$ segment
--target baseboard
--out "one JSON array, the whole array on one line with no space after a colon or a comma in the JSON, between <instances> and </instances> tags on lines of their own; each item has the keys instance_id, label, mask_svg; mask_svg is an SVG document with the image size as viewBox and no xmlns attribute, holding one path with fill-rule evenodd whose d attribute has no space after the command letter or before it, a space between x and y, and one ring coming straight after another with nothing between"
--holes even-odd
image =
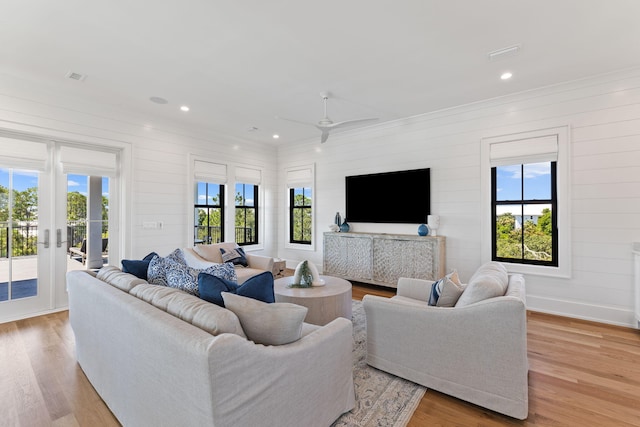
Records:
<instances>
[{"instance_id":1,"label":"baseboard","mask_svg":"<svg viewBox=\"0 0 640 427\"><path fill-rule=\"evenodd\" d=\"M633 310L592 304L580 303L574 301L570 301L532 295L527 295L526 300L528 310L550 314L615 325L634 328L638 328L638 323L635 319Z\"/></svg>"}]
</instances>

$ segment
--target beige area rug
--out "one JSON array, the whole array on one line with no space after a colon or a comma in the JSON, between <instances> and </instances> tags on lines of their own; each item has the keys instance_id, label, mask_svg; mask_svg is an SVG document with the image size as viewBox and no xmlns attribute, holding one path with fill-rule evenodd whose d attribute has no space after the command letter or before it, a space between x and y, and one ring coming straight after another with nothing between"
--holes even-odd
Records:
<instances>
[{"instance_id":1,"label":"beige area rug","mask_svg":"<svg viewBox=\"0 0 640 427\"><path fill-rule=\"evenodd\" d=\"M361 301L353 301L353 331L354 347L353 351L354 365L354 380L356 399L356 407L351 411L342 415L331 427L402 427L406 426L426 391L426 388L371 367L366 364L366 322L364 310Z\"/></svg>"}]
</instances>

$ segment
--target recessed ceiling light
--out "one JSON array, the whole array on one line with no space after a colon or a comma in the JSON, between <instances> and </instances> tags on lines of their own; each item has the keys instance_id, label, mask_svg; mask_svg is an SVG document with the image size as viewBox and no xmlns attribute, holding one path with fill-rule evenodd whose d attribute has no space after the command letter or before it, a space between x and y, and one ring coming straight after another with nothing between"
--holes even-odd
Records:
<instances>
[{"instance_id":1,"label":"recessed ceiling light","mask_svg":"<svg viewBox=\"0 0 640 427\"><path fill-rule=\"evenodd\" d=\"M180 110L184 112L187 112L191 109L188 106L184 105L183 104L180 108Z\"/></svg>"},{"instance_id":2,"label":"recessed ceiling light","mask_svg":"<svg viewBox=\"0 0 640 427\"><path fill-rule=\"evenodd\" d=\"M150 101L157 104L167 104L168 102L167 100L161 97L153 96L149 98Z\"/></svg>"},{"instance_id":3,"label":"recessed ceiling light","mask_svg":"<svg viewBox=\"0 0 640 427\"><path fill-rule=\"evenodd\" d=\"M512 73L510 72L505 72L499 77L503 80L507 80L511 78L512 77Z\"/></svg>"},{"instance_id":4,"label":"recessed ceiling light","mask_svg":"<svg viewBox=\"0 0 640 427\"><path fill-rule=\"evenodd\" d=\"M273 139L279 139L279 135L278 134L274 134L273 137Z\"/></svg>"}]
</instances>

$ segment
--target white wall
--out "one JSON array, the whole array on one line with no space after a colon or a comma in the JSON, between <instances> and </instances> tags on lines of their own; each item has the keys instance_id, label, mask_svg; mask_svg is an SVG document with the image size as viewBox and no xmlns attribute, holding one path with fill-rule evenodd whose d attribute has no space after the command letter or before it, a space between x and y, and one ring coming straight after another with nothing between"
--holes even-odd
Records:
<instances>
[{"instance_id":1,"label":"white wall","mask_svg":"<svg viewBox=\"0 0 640 427\"><path fill-rule=\"evenodd\" d=\"M278 231L279 256L287 259L290 267L303 258L322 266L322 234L332 222L336 211L344 215L344 177L350 175L427 167L431 168L431 211L441 216L441 227L437 233L447 237L447 270L457 269L464 280L484 261L481 257L482 234L481 229L480 142L482 138L559 126L569 126L571 145L571 242L559 242L571 245L573 267L570 280L527 275L527 303L530 309L624 325L633 325L633 271L631 243L640 239L640 70L631 70L504 97L375 126L367 129L333 134L324 145L317 139L280 147L278 154L279 184L280 191L278 218L284 218L286 208L283 170L288 167L312 162L316 164L315 207L315 251L285 250L286 231L280 219ZM351 224L353 231L417 234L417 225Z\"/></svg>"},{"instance_id":2,"label":"white wall","mask_svg":"<svg viewBox=\"0 0 640 427\"><path fill-rule=\"evenodd\" d=\"M18 131L52 138L96 144L125 146L130 147L131 160L125 173L124 191L129 196L125 201L123 224L126 234L122 253L124 258L141 258L153 250L164 256L176 248L192 245L192 230L188 229L188 219L193 216L191 177L189 175L189 153L230 165L248 165L262 169L263 209L263 249L254 253L276 254L275 188L277 180L276 155L273 147L228 138L195 129L180 128L170 123L157 123L110 106L100 105L100 99L88 104L70 96L65 97L33 84L5 75L0 75L0 129ZM144 221L163 222L163 229L142 229ZM119 259L109 261L119 266ZM226 221L234 221L229 214Z\"/></svg>"}]
</instances>

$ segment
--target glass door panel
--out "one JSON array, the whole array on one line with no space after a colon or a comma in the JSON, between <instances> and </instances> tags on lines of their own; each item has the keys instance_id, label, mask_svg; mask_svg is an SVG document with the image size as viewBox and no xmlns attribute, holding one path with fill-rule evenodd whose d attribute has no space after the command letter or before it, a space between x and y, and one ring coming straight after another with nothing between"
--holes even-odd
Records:
<instances>
[{"instance_id":1,"label":"glass door panel","mask_svg":"<svg viewBox=\"0 0 640 427\"><path fill-rule=\"evenodd\" d=\"M0 168L0 302L8 302L21 299L37 297L39 293L38 266L39 200L39 173L4 168Z\"/></svg>"},{"instance_id":2,"label":"glass door panel","mask_svg":"<svg viewBox=\"0 0 640 427\"><path fill-rule=\"evenodd\" d=\"M109 211L109 178L74 174L67 174L66 179L67 184L66 189L67 202L66 207L66 244L69 257L67 264L67 271L85 269L89 268L94 269L108 263Z\"/></svg>"}]
</instances>

